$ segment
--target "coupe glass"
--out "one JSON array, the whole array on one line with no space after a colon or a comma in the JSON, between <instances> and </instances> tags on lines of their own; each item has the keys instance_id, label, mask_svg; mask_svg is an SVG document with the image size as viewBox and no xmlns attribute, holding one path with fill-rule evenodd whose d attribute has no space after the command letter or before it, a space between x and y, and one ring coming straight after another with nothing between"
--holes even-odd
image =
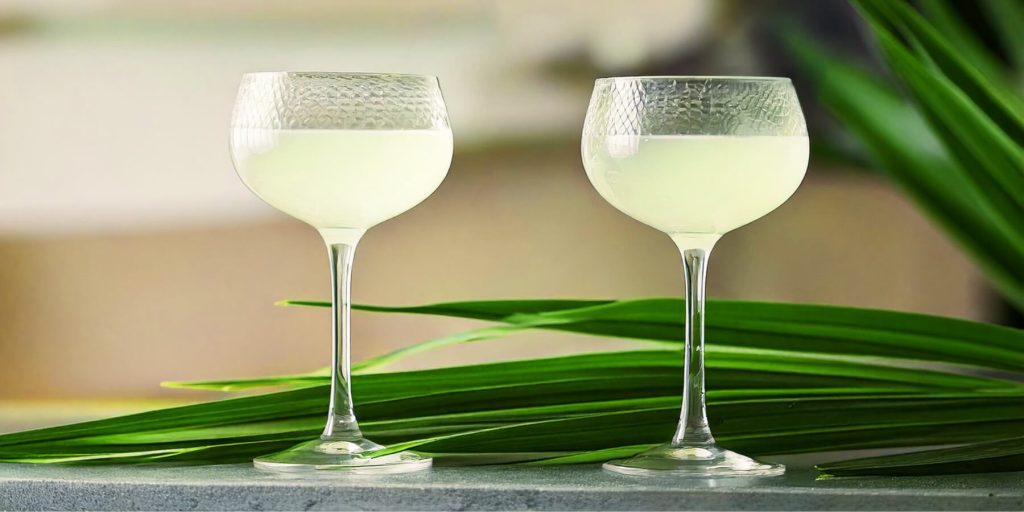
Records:
<instances>
[{"instance_id":1,"label":"coupe glass","mask_svg":"<svg viewBox=\"0 0 1024 512\"><path fill-rule=\"evenodd\" d=\"M796 93L786 77L609 77L596 81L583 129L582 156L588 176L596 189L613 206L637 220L668 234L682 253L686 291L683 397L679 424L672 441L629 458L604 464L606 470L633 475L734 476L770 476L784 473L784 466L760 462L716 445L706 416L703 360L705 283L707 259L717 240L727 232L762 217L786 201L798 187L806 170L809 149L806 128Z\"/></svg>"},{"instance_id":2,"label":"coupe glass","mask_svg":"<svg viewBox=\"0 0 1024 512\"><path fill-rule=\"evenodd\" d=\"M266 203L317 228L327 245L332 273L333 298L332 369L330 398L326 426L320 438L274 454L259 457L253 462L257 468L287 472L334 470L356 473L395 473L429 469L432 459L406 451L375 457L371 456L383 447L363 437L354 414L350 378L350 279L353 256L357 243L368 228L408 210L429 196L445 178L452 157L452 138L446 110L437 79L431 76L386 74L275 72L244 74L232 117L230 146L235 167L244 183Z\"/></svg>"}]
</instances>

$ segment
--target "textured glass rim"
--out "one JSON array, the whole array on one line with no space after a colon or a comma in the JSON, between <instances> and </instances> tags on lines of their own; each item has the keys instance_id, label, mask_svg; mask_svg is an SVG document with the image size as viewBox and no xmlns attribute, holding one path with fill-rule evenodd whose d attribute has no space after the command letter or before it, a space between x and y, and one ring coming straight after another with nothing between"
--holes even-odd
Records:
<instances>
[{"instance_id":1,"label":"textured glass rim","mask_svg":"<svg viewBox=\"0 0 1024 512\"><path fill-rule=\"evenodd\" d=\"M791 83L790 77L764 76L741 76L719 75L641 75L639 76L626 76L604 77L595 80L596 84L620 81L661 81L676 80L680 81L711 80L725 82L778 82Z\"/></svg>"},{"instance_id":2,"label":"textured glass rim","mask_svg":"<svg viewBox=\"0 0 1024 512\"><path fill-rule=\"evenodd\" d=\"M248 77L272 77L276 76L292 78L303 78L307 79L324 78L346 78L365 77L388 78L396 78L407 79L416 78L425 80L439 82L438 78L433 75L401 73L383 72L341 72L319 71L257 71L243 73L243 78Z\"/></svg>"}]
</instances>

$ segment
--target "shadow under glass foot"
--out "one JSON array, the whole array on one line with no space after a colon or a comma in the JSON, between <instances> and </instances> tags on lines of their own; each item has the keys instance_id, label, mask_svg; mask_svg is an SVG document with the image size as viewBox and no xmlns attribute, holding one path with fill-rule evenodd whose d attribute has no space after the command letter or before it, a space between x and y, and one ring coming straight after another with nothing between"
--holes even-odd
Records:
<instances>
[{"instance_id":1,"label":"shadow under glass foot","mask_svg":"<svg viewBox=\"0 0 1024 512\"><path fill-rule=\"evenodd\" d=\"M390 474L411 472L429 469L433 459L410 452L400 452L371 458L368 454L384 447L366 439L344 440L323 440L319 439L300 444L283 451L255 458L254 465L258 469L275 472L294 474L315 474L319 475L339 473L352 474Z\"/></svg>"},{"instance_id":2,"label":"shadow under glass foot","mask_svg":"<svg viewBox=\"0 0 1024 512\"><path fill-rule=\"evenodd\" d=\"M618 473L637 476L672 476L702 478L729 477L765 477L782 475L785 471L784 465L765 463L715 445L696 447L675 447L670 444L665 444L648 450L630 458L610 461L602 465L605 470Z\"/></svg>"}]
</instances>

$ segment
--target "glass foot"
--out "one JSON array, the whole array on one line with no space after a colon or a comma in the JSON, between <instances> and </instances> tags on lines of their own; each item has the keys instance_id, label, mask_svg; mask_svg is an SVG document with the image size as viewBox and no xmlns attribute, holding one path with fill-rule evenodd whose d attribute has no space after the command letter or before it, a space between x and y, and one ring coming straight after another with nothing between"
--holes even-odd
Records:
<instances>
[{"instance_id":1,"label":"glass foot","mask_svg":"<svg viewBox=\"0 0 1024 512\"><path fill-rule=\"evenodd\" d=\"M605 470L623 474L641 476L674 476L703 478L712 477L761 477L782 475L785 471L784 465L764 463L715 445L696 447L674 447L670 444L665 444L646 451L627 459L613 460L602 465Z\"/></svg>"},{"instance_id":2,"label":"glass foot","mask_svg":"<svg viewBox=\"0 0 1024 512\"><path fill-rule=\"evenodd\" d=\"M430 469L433 459L410 452L401 452L375 457L365 455L384 447L365 439L343 440L326 440L318 439L297 445L287 450L255 458L254 465L257 469L286 473L312 473L334 472L352 474L389 474L410 472Z\"/></svg>"}]
</instances>

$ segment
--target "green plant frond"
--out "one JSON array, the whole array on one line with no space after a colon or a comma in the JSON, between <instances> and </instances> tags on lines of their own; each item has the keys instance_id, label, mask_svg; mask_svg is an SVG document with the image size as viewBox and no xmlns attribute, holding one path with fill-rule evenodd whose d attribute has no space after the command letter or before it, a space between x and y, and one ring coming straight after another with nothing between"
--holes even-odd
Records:
<instances>
[{"instance_id":1,"label":"green plant frond","mask_svg":"<svg viewBox=\"0 0 1024 512\"><path fill-rule=\"evenodd\" d=\"M707 339L711 347L731 346L922 360L997 368L1009 371L1024 371L1024 333L1014 329L976 322L911 313L833 306L713 300L707 304ZM558 330L611 337L681 343L684 301L672 297L613 301L545 301L513 300L476 303L444 303L411 307L353 306L361 310L394 313L426 314L502 322L516 317L515 330L526 327ZM325 304L311 301L289 301L293 304ZM563 311L550 308L566 306L570 308ZM530 318L542 319L532 324Z\"/></svg>"},{"instance_id":2,"label":"green plant frond","mask_svg":"<svg viewBox=\"0 0 1024 512\"><path fill-rule=\"evenodd\" d=\"M1024 104L1012 87L1001 79L1005 74L986 75L970 60L964 56L964 49L955 46L949 39L950 35L941 33L905 1L877 0L853 0L872 27L876 38L882 39L888 36L902 35L911 41L921 58L935 64L936 68L932 75L944 75L957 85L983 113L1013 140L1024 140ZM892 69L897 75L902 71L897 62L892 62Z\"/></svg>"},{"instance_id":3,"label":"green plant frond","mask_svg":"<svg viewBox=\"0 0 1024 512\"><path fill-rule=\"evenodd\" d=\"M1022 192L1000 186L989 169L981 165L960 146L963 133L952 133L943 123L960 123L956 114L946 114L943 121L938 121L933 109L951 110L942 99L926 102L918 98L917 103L923 114L909 105L893 88L826 51L798 31L792 31L788 37L789 47L804 68L810 71L821 100L859 142L874 163L886 171L935 222L952 236L976 261L999 291L1019 308L1024 309L1024 224L1018 220L1022 214L1017 200ZM987 140L983 132L974 132L973 145L998 160L1000 146ZM916 68L932 75L932 81L944 82L945 92L963 101L963 93L952 92L947 77L917 61ZM893 72L904 81L908 71L900 67ZM986 116L975 108L973 114L975 118ZM913 59L904 47L900 55ZM928 90L929 84L917 86Z\"/></svg>"}]
</instances>

